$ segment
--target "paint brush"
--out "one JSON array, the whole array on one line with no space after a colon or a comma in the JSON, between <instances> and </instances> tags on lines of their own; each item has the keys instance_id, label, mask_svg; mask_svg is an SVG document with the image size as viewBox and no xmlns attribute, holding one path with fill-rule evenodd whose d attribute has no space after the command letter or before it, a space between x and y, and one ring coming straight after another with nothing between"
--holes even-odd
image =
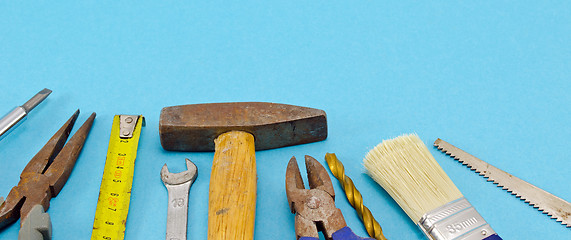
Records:
<instances>
[{"instance_id":1,"label":"paint brush","mask_svg":"<svg viewBox=\"0 0 571 240\"><path fill-rule=\"evenodd\" d=\"M383 141L368 153L363 161L368 173L377 183L381 185L405 212L413 222L417 224L427 237L434 240L496 240L501 239L462 194L433 157L426 146L416 134L410 134Z\"/></svg>"}]
</instances>

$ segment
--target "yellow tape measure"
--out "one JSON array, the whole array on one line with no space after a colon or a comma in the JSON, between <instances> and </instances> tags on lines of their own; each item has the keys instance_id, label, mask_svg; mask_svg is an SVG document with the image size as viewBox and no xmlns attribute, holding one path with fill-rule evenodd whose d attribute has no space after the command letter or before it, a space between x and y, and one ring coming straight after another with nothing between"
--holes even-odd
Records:
<instances>
[{"instance_id":1,"label":"yellow tape measure","mask_svg":"<svg viewBox=\"0 0 571 240\"><path fill-rule=\"evenodd\" d=\"M122 240L124 237L128 212L134 171L134 167L139 139L144 120L143 116L131 115L115 115L113 122L107 156L98 199L91 240Z\"/></svg>"}]
</instances>

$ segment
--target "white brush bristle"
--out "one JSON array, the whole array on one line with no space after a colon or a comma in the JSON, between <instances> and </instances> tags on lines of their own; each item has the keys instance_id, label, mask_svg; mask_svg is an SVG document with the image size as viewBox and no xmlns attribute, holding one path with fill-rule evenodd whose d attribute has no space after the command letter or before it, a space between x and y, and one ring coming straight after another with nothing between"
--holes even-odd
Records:
<instances>
[{"instance_id":1,"label":"white brush bristle","mask_svg":"<svg viewBox=\"0 0 571 240\"><path fill-rule=\"evenodd\" d=\"M400 136L390 140L385 140L369 152L364 159L364 165L371 177L384 188L406 213L414 223L418 223L422 215L453 200L463 197L462 193L458 189L436 161L425 145L416 134Z\"/></svg>"}]
</instances>

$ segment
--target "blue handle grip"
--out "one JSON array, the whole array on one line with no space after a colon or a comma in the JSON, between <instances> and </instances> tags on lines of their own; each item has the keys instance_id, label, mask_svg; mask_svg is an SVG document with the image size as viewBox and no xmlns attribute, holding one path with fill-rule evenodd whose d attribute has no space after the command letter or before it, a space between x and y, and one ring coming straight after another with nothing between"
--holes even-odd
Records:
<instances>
[{"instance_id":1,"label":"blue handle grip","mask_svg":"<svg viewBox=\"0 0 571 240\"><path fill-rule=\"evenodd\" d=\"M375 240L372 238L363 238L356 235L355 235L349 227L344 227L332 234L332 239L335 240ZM299 240L319 240L318 238L310 237L300 237ZM489 240L493 240L495 239L491 239Z\"/></svg>"},{"instance_id":2,"label":"blue handle grip","mask_svg":"<svg viewBox=\"0 0 571 240\"><path fill-rule=\"evenodd\" d=\"M482 240L501 240L503 239L496 234L492 234L494 235L489 236Z\"/></svg>"},{"instance_id":3,"label":"blue handle grip","mask_svg":"<svg viewBox=\"0 0 571 240\"><path fill-rule=\"evenodd\" d=\"M355 235L349 227L344 227L332 234L332 236L333 240L375 240L372 238L363 238L356 235Z\"/></svg>"}]
</instances>

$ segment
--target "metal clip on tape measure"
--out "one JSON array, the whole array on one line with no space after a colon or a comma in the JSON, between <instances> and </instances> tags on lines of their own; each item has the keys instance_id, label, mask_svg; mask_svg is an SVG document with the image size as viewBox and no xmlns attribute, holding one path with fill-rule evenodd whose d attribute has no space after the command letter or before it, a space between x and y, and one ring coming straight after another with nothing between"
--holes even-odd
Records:
<instances>
[{"instance_id":1,"label":"metal clip on tape measure","mask_svg":"<svg viewBox=\"0 0 571 240\"><path fill-rule=\"evenodd\" d=\"M94 240L122 240L124 237L129 206L134 170L134 166L141 129L145 124L143 116L131 115L116 115L113 122L106 161L99 194L91 239Z\"/></svg>"}]
</instances>

